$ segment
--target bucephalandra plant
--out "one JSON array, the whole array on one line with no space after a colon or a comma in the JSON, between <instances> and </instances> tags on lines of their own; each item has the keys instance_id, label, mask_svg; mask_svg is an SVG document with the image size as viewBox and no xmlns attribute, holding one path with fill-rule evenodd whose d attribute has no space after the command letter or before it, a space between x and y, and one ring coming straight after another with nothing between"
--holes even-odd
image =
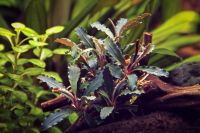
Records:
<instances>
[{"instance_id":1,"label":"bucephalandra plant","mask_svg":"<svg viewBox=\"0 0 200 133\"><path fill-rule=\"evenodd\" d=\"M84 117L89 124L99 124L111 114L117 113L119 110L128 108L130 112L134 110L132 106L134 102L130 102L130 98L123 102L119 102L122 96L130 95L137 96L143 93L142 87L145 83L145 78L150 74L167 77L168 73L160 68L153 66L145 66L145 60L154 48L151 42L152 37L150 33L144 33L143 40L138 40L134 43L128 44L124 48L119 44L123 36L128 29L140 23L144 17L148 16L148 14L144 14L134 19L129 21L123 18L117 21L116 25L110 20L114 33L104 25L98 22L91 24L92 28L95 28L105 33L108 37L104 38L98 38L88 35L84 29L79 27L75 30L81 41L78 45L68 39L57 39L56 41L67 46L71 51L67 54L71 56L71 60L69 60L68 77L70 85L66 87L62 84L51 78L43 76L37 76L41 81L46 82L53 92L56 92L67 97L71 101L71 105L64 107L58 111L46 118L43 124L43 129L46 129L56 124L63 119L69 116L71 113L76 112L79 117ZM99 116L94 116L93 112L98 112ZM130 54L126 51L134 51Z\"/></svg>"}]
</instances>

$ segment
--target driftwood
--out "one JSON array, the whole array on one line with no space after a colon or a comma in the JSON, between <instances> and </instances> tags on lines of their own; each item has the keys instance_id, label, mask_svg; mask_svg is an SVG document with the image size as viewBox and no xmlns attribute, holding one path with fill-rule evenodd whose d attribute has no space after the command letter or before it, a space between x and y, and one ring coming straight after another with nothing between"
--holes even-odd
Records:
<instances>
[{"instance_id":1,"label":"driftwood","mask_svg":"<svg viewBox=\"0 0 200 133\"><path fill-rule=\"evenodd\" d=\"M148 114L145 116L139 116L135 118L125 121L116 122L98 127L93 129L89 129L80 133L93 133L91 132L99 133L103 132L130 133L134 132L135 133L148 133L152 132L157 133L161 132L168 133L166 132L175 133L181 132L184 133L191 133L200 132L199 128L195 127L187 123L183 117L176 115L178 114L162 113L159 112L151 114L153 112L160 110L164 110L173 111L178 110L181 112L188 110L192 112L195 111L199 112L200 102L200 85L189 86L185 87L175 86L167 83L159 79L158 77L150 75L147 79L148 83L144 86L145 94L141 95L137 101L144 114ZM45 110L49 109L58 108L59 103L67 102L63 96L61 96L41 104ZM77 121L78 125L75 124L72 128L65 131L66 133L72 132L77 132L84 127L82 127L85 123L84 119L78 119L81 121ZM200 121L194 122L199 124ZM191 114L186 114L189 115Z\"/></svg>"},{"instance_id":2,"label":"driftwood","mask_svg":"<svg viewBox=\"0 0 200 133\"><path fill-rule=\"evenodd\" d=\"M200 128L198 124L189 124L181 117L177 115L172 113L162 112L156 112L148 115L142 116L133 117L133 118L129 120L116 122L98 127L96 128L90 129L83 131L77 132L80 133L198 133L200 132ZM198 123L198 120L195 120L194 123Z\"/></svg>"}]
</instances>

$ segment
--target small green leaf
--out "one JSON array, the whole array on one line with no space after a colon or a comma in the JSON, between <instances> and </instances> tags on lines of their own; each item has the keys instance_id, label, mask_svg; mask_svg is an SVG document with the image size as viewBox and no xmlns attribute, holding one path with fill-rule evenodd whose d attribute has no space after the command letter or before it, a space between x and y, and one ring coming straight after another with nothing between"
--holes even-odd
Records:
<instances>
[{"instance_id":1,"label":"small green leaf","mask_svg":"<svg viewBox=\"0 0 200 133\"><path fill-rule=\"evenodd\" d=\"M62 82L63 81L59 74L55 72L47 71L49 72L46 71L44 72L43 72L40 74L53 78L59 82Z\"/></svg>"},{"instance_id":2,"label":"small green leaf","mask_svg":"<svg viewBox=\"0 0 200 133\"><path fill-rule=\"evenodd\" d=\"M62 26L55 26L50 28L49 27L46 31L46 34L49 35L57 34L58 33L62 31L63 31L64 27Z\"/></svg>"},{"instance_id":3,"label":"small green leaf","mask_svg":"<svg viewBox=\"0 0 200 133\"><path fill-rule=\"evenodd\" d=\"M69 109L64 109L66 110L61 110L57 112L53 113L49 116L46 118L45 119L42 125L42 129L45 130L55 125L59 122L63 120L63 119L68 117L68 116L74 112L73 110Z\"/></svg>"},{"instance_id":4,"label":"small green leaf","mask_svg":"<svg viewBox=\"0 0 200 133\"><path fill-rule=\"evenodd\" d=\"M40 67L45 68L46 65L44 61L37 59L30 59L27 61L35 65Z\"/></svg>"},{"instance_id":5,"label":"small green leaf","mask_svg":"<svg viewBox=\"0 0 200 133\"><path fill-rule=\"evenodd\" d=\"M103 107L100 112L100 117L101 119L105 119L107 117L113 112L114 108L115 107Z\"/></svg>"},{"instance_id":6,"label":"small green leaf","mask_svg":"<svg viewBox=\"0 0 200 133\"><path fill-rule=\"evenodd\" d=\"M27 94L21 91L16 91L16 90L12 92L15 97L20 101L22 102L26 102L28 100L28 96L26 95Z\"/></svg>"},{"instance_id":7,"label":"small green leaf","mask_svg":"<svg viewBox=\"0 0 200 133\"><path fill-rule=\"evenodd\" d=\"M21 30L21 29L25 28L25 25L19 22L15 22L10 25L17 30Z\"/></svg>"},{"instance_id":8,"label":"small green leaf","mask_svg":"<svg viewBox=\"0 0 200 133\"><path fill-rule=\"evenodd\" d=\"M54 50L53 51L54 54L63 55L67 55L65 54L69 53L69 49L63 48L58 48Z\"/></svg>"},{"instance_id":9,"label":"small green leaf","mask_svg":"<svg viewBox=\"0 0 200 133\"><path fill-rule=\"evenodd\" d=\"M162 69L155 66L139 66L134 69L135 70L137 71L137 70L145 72L151 74L158 76L162 76L167 77L169 76L169 73L166 71Z\"/></svg>"},{"instance_id":10,"label":"small green leaf","mask_svg":"<svg viewBox=\"0 0 200 133\"><path fill-rule=\"evenodd\" d=\"M68 118L68 119L70 123L70 124L74 124L74 123L78 118L79 117L77 113L73 112L75 113L70 114Z\"/></svg>"},{"instance_id":11,"label":"small green leaf","mask_svg":"<svg viewBox=\"0 0 200 133\"><path fill-rule=\"evenodd\" d=\"M35 47L40 47L48 45L48 43L42 42L31 40L30 39L29 44Z\"/></svg>"},{"instance_id":12,"label":"small green leaf","mask_svg":"<svg viewBox=\"0 0 200 133\"><path fill-rule=\"evenodd\" d=\"M127 76L128 78L128 85L129 89L133 91L134 90L137 88L137 84L138 76L137 78L136 74L131 74Z\"/></svg>"},{"instance_id":13,"label":"small green leaf","mask_svg":"<svg viewBox=\"0 0 200 133\"><path fill-rule=\"evenodd\" d=\"M4 44L0 44L0 51L3 51L5 47L4 48Z\"/></svg>"},{"instance_id":14,"label":"small green leaf","mask_svg":"<svg viewBox=\"0 0 200 133\"><path fill-rule=\"evenodd\" d=\"M77 85L80 75L80 68L76 66L69 66L68 69L68 77L72 90L75 95L77 91Z\"/></svg>"},{"instance_id":15,"label":"small green leaf","mask_svg":"<svg viewBox=\"0 0 200 133\"><path fill-rule=\"evenodd\" d=\"M61 83L58 82L52 78L51 78L44 76L38 76L37 79L41 80L41 81L46 83L50 88L65 88L65 86Z\"/></svg>"},{"instance_id":16,"label":"small green leaf","mask_svg":"<svg viewBox=\"0 0 200 133\"><path fill-rule=\"evenodd\" d=\"M24 53L31 49L32 47L33 49L33 47L27 44L28 45L15 46L17 47L13 46L12 48L13 50L19 53Z\"/></svg>"},{"instance_id":17,"label":"small green leaf","mask_svg":"<svg viewBox=\"0 0 200 133\"><path fill-rule=\"evenodd\" d=\"M10 53L6 53L5 56L13 65L15 63L15 59L14 55Z\"/></svg>"},{"instance_id":18,"label":"small green leaf","mask_svg":"<svg viewBox=\"0 0 200 133\"><path fill-rule=\"evenodd\" d=\"M117 44L114 43L111 39L107 38L106 37L105 43L105 47L108 51L109 54L117 61L122 64L125 64L125 60L123 56L121 51L117 45Z\"/></svg>"},{"instance_id":19,"label":"small green leaf","mask_svg":"<svg viewBox=\"0 0 200 133\"><path fill-rule=\"evenodd\" d=\"M91 81L90 82L88 86L85 91L85 95L90 95L91 92L93 92L103 85L104 80L103 79L103 72L102 71L98 73L97 73L95 78Z\"/></svg>"},{"instance_id":20,"label":"small green leaf","mask_svg":"<svg viewBox=\"0 0 200 133\"><path fill-rule=\"evenodd\" d=\"M24 81L23 80L23 77L20 75L9 73L8 72L8 76L12 79L19 83L20 82Z\"/></svg>"},{"instance_id":21,"label":"small green leaf","mask_svg":"<svg viewBox=\"0 0 200 133\"><path fill-rule=\"evenodd\" d=\"M15 35L15 34L8 30L4 28L1 28L0 26L0 36L6 37L7 39L11 40L11 37Z\"/></svg>"},{"instance_id":22,"label":"small green leaf","mask_svg":"<svg viewBox=\"0 0 200 133\"><path fill-rule=\"evenodd\" d=\"M98 30L103 32L107 35L112 39L114 39L114 36L113 33L110 31L111 30L104 25L99 23L100 22L96 22L92 24L91 25L92 28L96 28Z\"/></svg>"},{"instance_id":23,"label":"small green leaf","mask_svg":"<svg viewBox=\"0 0 200 133\"><path fill-rule=\"evenodd\" d=\"M13 88L3 85L0 85L0 91L3 92L7 92L11 91L12 93L13 89Z\"/></svg>"},{"instance_id":24,"label":"small green leaf","mask_svg":"<svg viewBox=\"0 0 200 133\"><path fill-rule=\"evenodd\" d=\"M22 29L22 33L28 37L35 37L39 35L37 32L30 28L26 27Z\"/></svg>"},{"instance_id":25,"label":"small green leaf","mask_svg":"<svg viewBox=\"0 0 200 133\"><path fill-rule=\"evenodd\" d=\"M31 76L35 76L40 74L45 70L42 68L35 67L32 67L25 69L23 74L25 74Z\"/></svg>"},{"instance_id":26,"label":"small green leaf","mask_svg":"<svg viewBox=\"0 0 200 133\"><path fill-rule=\"evenodd\" d=\"M27 63L28 63L28 59L22 58L18 59L17 65L18 64L19 65L23 65Z\"/></svg>"},{"instance_id":27,"label":"small green leaf","mask_svg":"<svg viewBox=\"0 0 200 133\"><path fill-rule=\"evenodd\" d=\"M89 36L85 31L83 28L79 27L77 29L76 27L76 32L79 37L83 43L86 47L87 48L94 48L94 44L91 38L89 38Z\"/></svg>"},{"instance_id":28,"label":"small green leaf","mask_svg":"<svg viewBox=\"0 0 200 133\"><path fill-rule=\"evenodd\" d=\"M41 48L35 48L33 51L33 52L38 58L39 56L41 60L44 60L53 56L53 53L50 49L44 48L39 49ZM41 50L43 51L40 51ZM41 53L40 54L40 52L41 52Z\"/></svg>"}]
</instances>

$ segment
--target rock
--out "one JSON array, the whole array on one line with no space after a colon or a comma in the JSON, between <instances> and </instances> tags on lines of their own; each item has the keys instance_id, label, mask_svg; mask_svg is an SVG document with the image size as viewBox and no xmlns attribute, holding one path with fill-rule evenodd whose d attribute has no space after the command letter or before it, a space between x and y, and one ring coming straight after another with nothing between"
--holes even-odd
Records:
<instances>
[{"instance_id":1,"label":"rock","mask_svg":"<svg viewBox=\"0 0 200 133\"><path fill-rule=\"evenodd\" d=\"M188 86L198 84L200 84L200 63L196 62L191 63L185 64L177 68L171 72L170 73L170 79L173 84L180 86Z\"/></svg>"}]
</instances>

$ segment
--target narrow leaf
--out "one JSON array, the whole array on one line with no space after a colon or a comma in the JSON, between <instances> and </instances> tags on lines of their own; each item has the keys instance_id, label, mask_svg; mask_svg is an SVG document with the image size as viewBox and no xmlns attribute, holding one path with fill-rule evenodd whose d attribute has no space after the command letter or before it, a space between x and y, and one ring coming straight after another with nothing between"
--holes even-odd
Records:
<instances>
[{"instance_id":1,"label":"narrow leaf","mask_svg":"<svg viewBox=\"0 0 200 133\"><path fill-rule=\"evenodd\" d=\"M192 56L181 61L182 62L176 63L174 64L165 68L165 70L170 71L182 65L183 64L193 62L200 62L200 55L194 55L196 56Z\"/></svg>"},{"instance_id":2,"label":"narrow leaf","mask_svg":"<svg viewBox=\"0 0 200 133\"><path fill-rule=\"evenodd\" d=\"M63 120L63 119L67 117L74 112L74 111L70 109L65 109L67 110L62 110L51 114L51 115L46 118L45 119L42 125L42 129L45 130L55 125L59 122Z\"/></svg>"},{"instance_id":3,"label":"narrow leaf","mask_svg":"<svg viewBox=\"0 0 200 133\"><path fill-rule=\"evenodd\" d=\"M96 22L92 24L91 25L92 28L96 28L98 30L103 32L107 35L112 39L114 39L114 36L113 33L110 31L111 30L104 25L99 23L100 22Z\"/></svg>"},{"instance_id":4,"label":"narrow leaf","mask_svg":"<svg viewBox=\"0 0 200 133\"><path fill-rule=\"evenodd\" d=\"M52 78L51 78L44 76L38 76L37 78L41 80L43 82L47 83L47 85L51 88L65 88L63 84L58 82Z\"/></svg>"},{"instance_id":5,"label":"narrow leaf","mask_svg":"<svg viewBox=\"0 0 200 133\"><path fill-rule=\"evenodd\" d=\"M85 91L85 95L90 95L91 92L93 92L103 85L103 80L104 82L103 77L103 72L102 71L98 73L95 78L91 81L90 82L86 90Z\"/></svg>"},{"instance_id":6,"label":"narrow leaf","mask_svg":"<svg viewBox=\"0 0 200 133\"><path fill-rule=\"evenodd\" d=\"M77 85L80 75L80 68L74 65L75 66L69 66L68 69L68 77L72 90L75 95L77 91Z\"/></svg>"},{"instance_id":7,"label":"narrow leaf","mask_svg":"<svg viewBox=\"0 0 200 133\"><path fill-rule=\"evenodd\" d=\"M79 27L77 29L76 27L76 32L79 37L83 43L86 47L87 48L94 48L94 44L92 40L89 36L85 31L83 28Z\"/></svg>"},{"instance_id":8,"label":"narrow leaf","mask_svg":"<svg viewBox=\"0 0 200 133\"><path fill-rule=\"evenodd\" d=\"M164 55L168 55L173 56L179 58L180 58L174 51L164 48L157 48L153 50L152 53L155 53Z\"/></svg>"},{"instance_id":9,"label":"narrow leaf","mask_svg":"<svg viewBox=\"0 0 200 133\"><path fill-rule=\"evenodd\" d=\"M136 70L137 72L137 70L145 72L151 74L158 76L162 76L167 77L169 76L169 73L166 71L162 69L155 66L141 66L137 67L133 70Z\"/></svg>"},{"instance_id":10,"label":"narrow leaf","mask_svg":"<svg viewBox=\"0 0 200 133\"><path fill-rule=\"evenodd\" d=\"M114 44L114 43L111 39L107 38L106 37L105 43L105 47L107 51L108 49L109 54L117 61L122 64L125 64L125 60L123 56L121 51L117 45L118 44Z\"/></svg>"},{"instance_id":11,"label":"narrow leaf","mask_svg":"<svg viewBox=\"0 0 200 133\"><path fill-rule=\"evenodd\" d=\"M115 32L116 30L116 36L120 36L122 27L128 22L128 20L124 18L120 18L117 22Z\"/></svg>"}]
</instances>

